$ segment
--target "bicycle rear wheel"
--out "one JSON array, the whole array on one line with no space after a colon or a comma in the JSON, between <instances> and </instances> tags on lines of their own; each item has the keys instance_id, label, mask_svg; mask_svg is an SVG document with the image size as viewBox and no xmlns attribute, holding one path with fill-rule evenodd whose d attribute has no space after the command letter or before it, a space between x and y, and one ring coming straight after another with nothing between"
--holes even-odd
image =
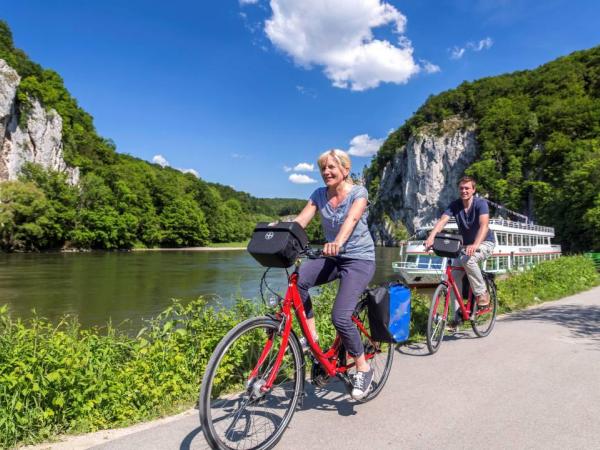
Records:
<instances>
[{"instance_id":1,"label":"bicycle rear wheel","mask_svg":"<svg viewBox=\"0 0 600 450\"><path fill-rule=\"evenodd\" d=\"M295 336L291 333L281 365L271 388L264 393L261 389L272 372L276 358L281 347L281 337L279 333L279 322L267 317L251 318L238 325L227 334L217 346L206 368L199 397L199 414L203 432L210 446L219 449L270 449L278 442L292 417L303 390L304 372L301 348Z\"/></svg>"},{"instance_id":2,"label":"bicycle rear wheel","mask_svg":"<svg viewBox=\"0 0 600 450\"><path fill-rule=\"evenodd\" d=\"M473 317L471 321L472 328L475 334L479 337L484 337L489 335L493 328L496 320L497 310L498 304L497 300L496 287L494 281L486 277L485 281L490 298L490 304L483 308L478 306L476 300L473 298Z\"/></svg>"},{"instance_id":3,"label":"bicycle rear wheel","mask_svg":"<svg viewBox=\"0 0 600 450\"><path fill-rule=\"evenodd\" d=\"M448 287L444 284L439 284L432 297L428 319L427 328L427 346L430 354L435 354L441 345L444 336L448 313Z\"/></svg>"},{"instance_id":4,"label":"bicycle rear wheel","mask_svg":"<svg viewBox=\"0 0 600 450\"><path fill-rule=\"evenodd\" d=\"M380 393L388 379L392 366L395 347L393 343L373 341L363 332L359 329L364 347L364 355L374 372L372 384L372 391L357 402L363 403L372 400ZM368 315L367 303L363 302L359 307L356 314L370 337L371 333L371 329L369 324Z\"/></svg>"}]
</instances>

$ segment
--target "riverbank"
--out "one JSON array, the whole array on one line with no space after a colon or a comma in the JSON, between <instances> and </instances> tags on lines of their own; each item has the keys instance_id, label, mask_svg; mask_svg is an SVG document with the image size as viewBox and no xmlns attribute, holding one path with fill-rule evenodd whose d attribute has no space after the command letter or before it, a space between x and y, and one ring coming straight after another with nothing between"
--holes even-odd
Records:
<instances>
[{"instance_id":1,"label":"riverbank","mask_svg":"<svg viewBox=\"0 0 600 450\"><path fill-rule=\"evenodd\" d=\"M209 251L207 252L214 251L245 251L247 247L227 247L192 247L170 248L139 248L133 249L131 250L137 252L150 251Z\"/></svg>"},{"instance_id":2,"label":"riverbank","mask_svg":"<svg viewBox=\"0 0 600 450\"><path fill-rule=\"evenodd\" d=\"M24 321L11 318L5 306L0 309L0 382L9 388L0 390L0 446L6 447L49 440L60 434L79 433L125 426L174 413L195 401L205 365L222 336L241 320L266 312L265 306L241 299L229 309L215 309L202 298L187 304L176 302L150 322L133 338L108 325L104 328L82 329L75 318L68 318L58 324L39 318ZM598 275L589 259L582 257L565 257L542 263L530 270L498 283L501 311L510 311L584 291L598 284ZM417 294L413 299L412 336L422 333L426 324L429 298ZM329 317L331 304L335 295L335 287L330 285L313 299L316 317ZM317 320L319 334L323 342L330 342L335 333L329 320Z\"/></svg>"}]
</instances>

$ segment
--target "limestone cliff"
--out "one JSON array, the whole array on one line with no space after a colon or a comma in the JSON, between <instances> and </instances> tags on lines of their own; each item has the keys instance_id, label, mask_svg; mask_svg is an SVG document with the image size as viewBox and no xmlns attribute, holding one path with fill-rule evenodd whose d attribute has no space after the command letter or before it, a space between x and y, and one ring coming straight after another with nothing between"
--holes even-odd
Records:
<instances>
[{"instance_id":1,"label":"limestone cliff","mask_svg":"<svg viewBox=\"0 0 600 450\"><path fill-rule=\"evenodd\" d=\"M443 123L441 127L425 127L409 138L406 144L397 150L395 156L385 167L382 174L377 196L371 209L371 230L378 244L389 245L394 244L395 238L393 234L394 223L403 223L411 234L420 226L434 222L448 203L457 197L456 185L466 168L475 160L477 149L474 128L465 124L462 120L455 118Z\"/></svg>"},{"instance_id":2,"label":"limestone cliff","mask_svg":"<svg viewBox=\"0 0 600 450\"><path fill-rule=\"evenodd\" d=\"M24 163L29 162L39 164L46 169L66 173L70 183L77 184L79 179L79 169L68 167L63 158L62 133L62 120L59 114L54 110L46 111L37 99L30 99L30 103L25 114L17 106L16 93L20 80L16 71L11 68L4 60L0 59L0 181L13 180L17 178Z\"/></svg>"}]
</instances>

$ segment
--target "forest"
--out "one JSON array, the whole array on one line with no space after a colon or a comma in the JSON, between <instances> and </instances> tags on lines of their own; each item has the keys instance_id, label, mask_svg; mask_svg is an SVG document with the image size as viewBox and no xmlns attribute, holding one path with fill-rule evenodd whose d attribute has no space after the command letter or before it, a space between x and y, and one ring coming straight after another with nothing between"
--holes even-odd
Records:
<instances>
[{"instance_id":1,"label":"forest","mask_svg":"<svg viewBox=\"0 0 600 450\"><path fill-rule=\"evenodd\" d=\"M479 150L478 158L465 172L478 180L478 191L511 209L526 215L538 223L555 227L557 241L567 252L600 251L600 46L587 50L579 51L548 63L534 70L524 71L462 83L459 87L429 98L410 119L390 135L366 171L366 177L371 198L376 200L379 181L385 167L397 153L402 151L410 136L415 134L424 126L442 131L444 119L460 116L466 126L475 125Z\"/></svg>"}]
</instances>

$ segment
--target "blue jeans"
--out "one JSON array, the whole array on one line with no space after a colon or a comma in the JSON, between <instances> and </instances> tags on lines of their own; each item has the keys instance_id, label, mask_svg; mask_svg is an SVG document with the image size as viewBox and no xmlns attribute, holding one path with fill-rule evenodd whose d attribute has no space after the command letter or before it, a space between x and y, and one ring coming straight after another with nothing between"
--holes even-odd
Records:
<instances>
[{"instance_id":1,"label":"blue jeans","mask_svg":"<svg viewBox=\"0 0 600 450\"><path fill-rule=\"evenodd\" d=\"M309 291L311 287L323 285L337 279L341 281L332 310L332 322L340 336L345 347L349 354L353 356L360 356L364 351L359 332L352 320L352 315L360 297L375 273L375 261L343 258L329 258L309 259L302 264L299 271L298 286L299 293L304 305L306 317L310 318L314 317Z\"/></svg>"}]
</instances>

